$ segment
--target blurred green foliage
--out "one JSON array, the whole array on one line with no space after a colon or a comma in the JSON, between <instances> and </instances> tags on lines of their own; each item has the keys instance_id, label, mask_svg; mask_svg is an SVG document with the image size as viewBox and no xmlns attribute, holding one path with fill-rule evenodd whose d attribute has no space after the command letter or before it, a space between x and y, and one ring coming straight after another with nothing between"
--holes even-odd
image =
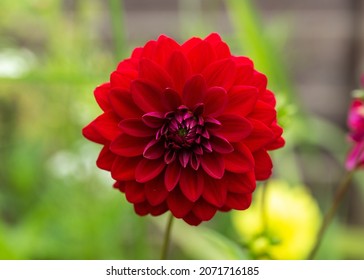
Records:
<instances>
[{"instance_id":1,"label":"blurred green foliage","mask_svg":"<svg viewBox=\"0 0 364 280\"><path fill-rule=\"evenodd\" d=\"M100 112L91 94L95 86L107 80L109 74L122 57L127 57L134 42L128 42L125 37L127 29L123 24L123 5L117 0L100 1L23 0L19 1L2 0L0 12L0 229L0 259L158 259L166 217L138 217L124 197L111 187L112 182L107 173L96 168L95 163L100 147L83 139L81 129ZM286 70L282 65L279 49L265 32L254 8L249 1L228 0L225 4L235 33L225 35L235 51L251 56L259 69L270 77L270 87L276 91L279 104L278 112L286 129L287 148L273 156L277 166L275 174L288 180L303 180L293 151L298 145L320 147L325 143L324 148L339 162L343 162L345 147L344 133L336 127L323 120L305 116L296 100L293 86ZM217 215L214 220L197 228L187 226L183 223L176 222L172 240L174 250L169 257L177 259L247 259L248 253L234 240L238 240L227 213ZM364 249L357 244L363 244L363 227L352 227L337 221L331 229L320 253L321 258L364 258ZM191 35L206 35L207 31L199 1L182 1L179 6L182 17L193 7L195 16L189 15L193 20L193 29L189 20L181 20L181 37L186 39ZM113 41L108 40L104 32L111 34ZM307 134L307 128L313 133Z\"/></svg>"}]
</instances>

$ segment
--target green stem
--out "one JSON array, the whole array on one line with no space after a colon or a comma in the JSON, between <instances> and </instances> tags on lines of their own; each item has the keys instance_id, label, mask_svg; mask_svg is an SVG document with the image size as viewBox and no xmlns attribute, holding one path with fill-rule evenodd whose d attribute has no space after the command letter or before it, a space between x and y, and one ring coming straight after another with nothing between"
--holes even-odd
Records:
<instances>
[{"instance_id":1,"label":"green stem","mask_svg":"<svg viewBox=\"0 0 364 280\"><path fill-rule=\"evenodd\" d=\"M172 214L170 214L167 225L166 231L164 236L164 240L161 255L161 260L165 260L167 256L170 240L172 226L174 218Z\"/></svg>"},{"instance_id":2,"label":"green stem","mask_svg":"<svg viewBox=\"0 0 364 280\"><path fill-rule=\"evenodd\" d=\"M126 47L126 44L124 24L123 9L122 0L109 0L109 9L111 21L111 25L114 42L115 52L116 59L121 60L123 57L126 50L125 45Z\"/></svg>"},{"instance_id":3,"label":"green stem","mask_svg":"<svg viewBox=\"0 0 364 280\"><path fill-rule=\"evenodd\" d=\"M354 170L347 172L343 178L335 194L331 207L325 215L319 231L317 235L316 243L308 256L308 260L314 259L315 256L320 246L323 239L325 233L337 209L349 188L350 186L350 182L354 173Z\"/></svg>"}]
</instances>

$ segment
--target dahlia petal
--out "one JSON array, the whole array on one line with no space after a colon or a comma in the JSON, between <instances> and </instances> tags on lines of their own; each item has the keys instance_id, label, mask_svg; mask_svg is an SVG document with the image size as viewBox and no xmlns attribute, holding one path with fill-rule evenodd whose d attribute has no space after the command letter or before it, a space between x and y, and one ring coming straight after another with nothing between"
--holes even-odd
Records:
<instances>
[{"instance_id":1,"label":"dahlia petal","mask_svg":"<svg viewBox=\"0 0 364 280\"><path fill-rule=\"evenodd\" d=\"M182 192L187 199L193 202L197 201L200 197L202 194L204 187L202 174L188 167L182 169L180 179L179 185Z\"/></svg>"},{"instance_id":2,"label":"dahlia petal","mask_svg":"<svg viewBox=\"0 0 364 280\"><path fill-rule=\"evenodd\" d=\"M235 149L233 147L226 139L215 134L210 137L210 141L212 148L212 150L221 154L226 154L231 152Z\"/></svg>"},{"instance_id":3,"label":"dahlia petal","mask_svg":"<svg viewBox=\"0 0 364 280\"><path fill-rule=\"evenodd\" d=\"M140 216L144 216L150 214L152 207L148 202L144 201L140 203L135 203L134 205L134 209L135 213L139 215Z\"/></svg>"},{"instance_id":4,"label":"dahlia petal","mask_svg":"<svg viewBox=\"0 0 364 280\"><path fill-rule=\"evenodd\" d=\"M190 108L194 107L197 103L202 103L203 99L206 89L206 84L204 78L200 75L196 75L187 81L183 90L182 100L185 105Z\"/></svg>"},{"instance_id":5,"label":"dahlia petal","mask_svg":"<svg viewBox=\"0 0 364 280\"><path fill-rule=\"evenodd\" d=\"M145 201L145 195L144 188L144 184L141 184L134 181L129 181L125 182L125 191L126 199L131 203L139 203Z\"/></svg>"},{"instance_id":6,"label":"dahlia petal","mask_svg":"<svg viewBox=\"0 0 364 280\"><path fill-rule=\"evenodd\" d=\"M164 156L164 160L166 164L169 164L173 162L176 158L176 151L172 150L168 150L165 154Z\"/></svg>"},{"instance_id":7,"label":"dahlia petal","mask_svg":"<svg viewBox=\"0 0 364 280\"><path fill-rule=\"evenodd\" d=\"M143 157L124 157L118 156L114 161L111 170L111 174L113 179L121 181L135 180L135 169L138 164L142 158Z\"/></svg>"},{"instance_id":8,"label":"dahlia petal","mask_svg":"<svg viewBox=\"0 0 364 280\"><path fill-rule=\"evenodd\" d=\"M251 133L248 137L244 139L244 144L253 152L258 150L264 147L273 141L275 136L270 128L266 126L263 122L257 120L251 119L250 120L253 126L253 129Z\"/></svg>"},{"instance_id":9,"label":"dahlia petal","mask_svg":"<svg viewBox=\"0 0 364 280\"><path fill-rule=\"evenodd\" d=\"M211 220L216 213L217 211L216 207L215 207L208 203L203 199L200 199L194 206L192 210L192 211L196 217L200 220L205 221Z\"/></svg>"},{"instance_id":10,"label":"dahlia petal","mask_svg":"<svg viewBox=\"0 0 364 280\"><path fill-rule=\"evenodd\" d=\"M221 114L224 110L227 103L228 97L227 99L227 94L224 88L220 87L210 87L206 92L203 103L204 103L204 115L206 116L215 117L221 115Z\"/></svg>"},{"instance_id":11,"label":"dahlia petal","mask_svg":"<svg viewBox=\"0 0 364 280\"><path fill-rule=\"evenodd\" d=\"M205 153L201 158L201 165L205 172L212 177L218 179L222 178L224 174L225 166L223 158L220 154L214 153Z\"/></svg>"},{"instance_id":12,"label":"dahlia petal","mask_svg":"<svg viewBox=\"0 0 364 280\"><path fill-rule=\"evenodd\" d=\"M165 150L164 143L161 141L154 139L152 139L147 145L144 150L143 155L145 158L150 159L157 159L159 158L164 154Z\"/></svg>"},{"instance_id":13,"label":"dahlia petal","mask_svg":"<svg viewBox=\"0 0 364 280\"><path fill-rule=\"evenodd\" d=\"M181 164L185 169L189 161L191 156L191 152L183 150L183 151L179 153L179 160Z\"/></svg>"},{"instance_id":14,"label":"dahlia petal","mask_svg":"<svg viewBox=\"0 0 364 280\"><path fill-rule=\"evenodd\" d=\"M222 128L221 127L221 122L220 122L214 118L210 117L207 117L204 119L205 123L205 127L210 130L214 130Z\"/></svg>"},{"instance_id":15,"label":"dahlia petal","mask_svg":"<svg viewBox=\"0 0 364 280\"><path fill-rule=\"evenodd\" d=\"M119 127L123 130L123 132L132 136L139 137L146 137L150 136L155 135L156 131L156 130L151 128L144 123L141 119L124 119L119 123Z\"/></svg>"},{"instance_id":16,"label":"dahlia petal","mask_svg":"<svg viewBox=\"0 0 364 280\"><path fill-rule=\"evenodd\" d=\"M148 138L143 138L131 136L127 134L121 134L113 141L112 142L110 146L110 150L114 153L121 156L132 157L140 155L142 155L145 148L148 143L149 143L150 139Z\"/></svg>"},{"instance_id":17,"label":"dahlia petal","mask_svg":"<svg viewBox=\"0 0 364 280\"><path fill-rule=\"evenodd\" d=\"M104 140L110 141L114 139L120 132L117 126L119 121L119 119L112 111L108 111L99 116L87 126L83 130L83 135L88 139L95 142L103 144L107 141Z\"/></svg>"},{"instance_id":18,"label":"dahlia petal","mask_svg":"<svg viewBox=\"0 0 364 280\"><path fill-rule=\"evenodd\" d=\"M149 41L148 41L143 48L141 55L141 57L147 58L149 59L153 59L154 57L157 44L157 42L153 40Z\"/></svg>"},{"instance_id":19,"label":"dahlia petal","mask_svg":"<svg viewBox=\"0 0 364 280\"><path fill-rule=\"evenodd\" d=\"M187 57L190 62L193 73L200 73L209 65L216 59L214 51L211 45L205 41L201 41L188 52Z\"/></svg>"},{"instance_id":20,"label":"dahlia petal","mask_svg":"<svg viewBox=\"0 0 364 280\"><path fill-rule=\"evenodd\" d=\"M196 46L202 41L202 39L197 37L192 37L181 45L181 48L184 54L186 54L188 53Z\"/></svg>"},{"instance_id":21,"label":"dahlia petal","mask_svg":"<svg viewBox=\"0 0 364 280\"><path fill-rule=\"evenodd\" d=\"M254 70L252 79L251 81L253 86L256 86L259 90L260 94L263 95L266 89L267 85L267 77L263 74L257 71L255 71Z\"/></svg>"},{"instance_id":22,"label":"dahlia petal","mask_svg":"<svg viewBox=\"0 0 364 280\"><path fill-rule=\"evenodd\" d=\"M252 193L255 190L256 186L255 174L254 171L250 171L243 174L234 173L230 172L225 172L224 179L225 185L228 192L244 194L248 193Z\"/></svg>"},{"instance_id":23,"label":"dahlia petal","mask_svg":"<svg viewBox=\"0 0 364 280\"><path fill-rule=\"evenodd\" d=\"M169 59L167 63L167 70L173 81L176 89L178 92L182 92L184 84L188 80L192 73L191 66L185 55L180 51L176 51L174 52L173 52Z\"/></svg>"},{"instance_id":24,"label":"dahlia petal","mask_svg":"<svg viewBox=\"0 0 364 280\"><path fill-rule=\"evenodd\" d=\"M110 91L110 83L108 82L109 83L105 83L97 87L96 88L94 91L94 95L97 102L100 107L104 112L109 110L112 108L110 104L108 99L108 95Z\"/></svg>"},{"instance_id":25,"label":"dahlia petal","mask_svg":"<svg viewBox=\"0 0 364 280\"><path fill-rule=\"evenodd\" d=\"M262 101L258 100L254 109L248 116L250 118L256 119L264 123L269 126L276 120L276 112L274 108L269 104Z\"/></svg>"},{"instance_id":26,"label":"dahlia petal","mask_svg":"<svg viewBox=\"0 0 364 280\"><path fill-rule=\"evenodd\" d=\"M226 106L225 111L230 114L236 114L244 117L249 114L253 110L258 99L258 92L255 87L247 86L233 86L228 93L228 101Z\"/></svg>"},{"instance_id":27,"label":"dahlia petal","mask_svg":"<svg viewBox=\"0 0 364 280\"><path fill-rule=\"evenodd\" d=\"M231 209L242 210L248 209L250 205L252 200L252 193L244 194L228 193L228 195L226 201L225 207L227 207Z\"/></svg>"},{"instance_id":28,"label":"dahlia petal","mask_svg":"<svg viewBox=\"0 0 364 280\"><path fill-rule=\"evenodd\" d=\"M113 184L113 188L118 189L120 192L125 193L125 182L117 181Z\"/></svg>"},{"instance_id":29,"label":"dahlia petal","mask_svg":"<svg viewBox=\"0 0 364 280\"><path fill-rule=\"evenodd\" d=\"M157 87L161 90L172 86L172 82L171 78L167 72L160 66L156 63L148 59L142 59L139 64L139 79L140 79L149 83L147 84L151 84Z\"/></svg>"},{"instance_id":30,"label":"dahlia petal","mask_svg":"<svg viewBox=\"0 0 364 280\"><path fill-rule=\"evenodd\" d=\"M135 79L136 78L138 73L136 70L132 69L121 69L123 70L118 70L111 73L110 78L110 82L111 88L119 88L124 90L128 90L130 87L131 81Z\"/></svg>"},{"instance_id":31,"label":"dahlia petal","mask_svg":"<svg viewBox=\"0 0 364 280\"><path fill-rule=\"evenodd\" d=\"M192 208L194 204L194 203L189 200L184 196L179 188L175 188L168 196L167 199L167 203L168 207L172 213L176 218L182 218L188 214Z\"/></svg>"},{"instance_id":32,"label":"dahlia petal","mask_svg":"<svg viewBox=\"0 0 364 280\"><path fill-rule=\"evenodd\" d=\"M238 64L240 63L236 61L236 57L235 60L236 64L237 62L236 78L234 82L235 85L242 85L253 86L252 84L252 80L254 76L254 71L253 64L249 59L250 63L251 64L247 63Z\"/></svg>"},{"instance_id":33,"label":"dahlia petal","mask_svg":"<svg viewBox=\"0 0 364 280\"><path fill-rule=\"evenodd\" d=\"M155 112L149 112L151 113L144 114L142 117L143 122L148 126L152 128L160 128L164 123L165 122L164 115L163 113Z\"/></svg>"},{"instance_id":34,"label":"dahlia petal","mask_svg":"<svg viewBox=\"0 0 364 280\"><path fill-rule=\"evenodd\" d=\"M222 42L222 40L219 34L215 32L214 32L210 34L206 37L205 37L204 41L208 42L209 43L213 45L211 46L215 46L220 42Z\"/></svg>"},{"instance_id":35,"label":"dahlia petal","mask_svg":"<svg viewBox=\"0 0 364 280\"><path fill-rule=\"evenodd\" d=\"M98 168L105 170L110 171L114 161L116 157L110 150L108 145L105 145L102 149L97 159L96 164Z\"/></svg>"},{"instance_id":36,"label":"dahlia petal","mask_svg":"<svg viewBox=\"0 0 364 280\"><path fill-rule=\"evenodd\" d=\"M167 88L163 93L162 101L164 104L165 109L168 111L175 111L182 103L180 95L174 90Z\"/></svg>"},{"instance_id":37,"label":"dahlia petal","mask_svg":"<svg viewBox=\"0 0 364 280\"><path fill-rule=\"evenodd\" d=\"M86 126L82 129L82 135L89 140L96 143L106 145L104 144L108 144L110 141L108 140L99 133L95 128L95 125L93 120L91 123Z\"/></svg>"},{"instance_id":38,"label":"dahlia petal","mask_svg":"<svg viewBox=\"0 0 364 280\"><path fill-rule=\"evenodd\" d=\"M206 81L207 87L219 86L225 88L228 92L234 83L236 74L236 66L233 60L229 59L225 59L214 62L204 69L202 74Z\"/></svg>"},{"instance_id":39,"label":"dahlia petal","mask_svg":"<svg viewBox=\"0 0 364 280\"><path fill-rule=\"evenodd\" d=\"M265 102L269 104L274 107L276 106L276 99L274 95L270 90L266 90L263 95L262 95L260 99Z\"/></svg>"},{"instance_id":40,"label":"dahlia petal","mask_svg":"<svg viewBox=\"0 0 364 280\"><path fill-rule=\"evenodd\" d=\"M139 118L143 113L135 104L129 91L119 88L113 88L110 93L109 96L109 101L112 107L116 114L122 118Z\"/></svg>"},{"instance_id":41,"label":"dahlia petal","mask_svg":"<svg viewBox=\"0 0 364 280\"><path fill-rule=\"evenodd\" d=\"M171 163L167 165L167 166L164 178L164 183L168 191L172 191L176 186L177 185L180 178L181 172L181 168L180 164L176 161L175 161Z\"/></svg>"},{"instance_id":42,"label":"dahlia petal","mask_svg":"<svg viewBox=\"0 0 364 280\"><path fill-rule=\"evenodd\" d=\"M197 154L193 153L192 154L190 160L190 165L194 170L198 170L198 169L200 165L200 158Z\"/></svg>"},{"instance_id":43,"label":"dahlia petal","mask_svg":"<svg viewBox=\"0 0 364 280\"><path fill-rule=\"evenodd\" d=\"M142 159L137 166L135 171L136 181L142 183L149 181L157 176L162 172L165 167L165 163L164 163L163 159L152 160L146 159Z\"/></svg>"},{"instance_id":44,"label":"dahlia petal","mask_svg":"<svg viewBox=\"0 0 364 280\"><path fill-rule=\"evenodd\" d=\"M267 149L265 150L274 150L282 147L285 145L285 141L281 136L283 132L283 129L276 124L278 123L273 123L271 127L272 130L274 134L275 140L267 145L265 148Z\"/></svg>"},{"instance_id":45,"label":"dahlia petal","mask_svg":"<svg viewBox=\"0 0 364 280\"><path fill-rule=\"evenodd\" d=\"M251 152L245 145L241 143L238 143L234 145L234 151L231 153L224 155L224 157L225 169L232 172L237 173L244 173L253 169L254 167L254 160L253 156Z\"/></svg>"},{"instance_id":46,"label":"dahlia petal","mask_svg":"<svg viewBox=\"0 0 364 280\"><path fill-rule=\"evenodd\" d=\"M145 195L147 200L152 206L156 206L162 203L167 197L169 193L166 189L164 185L164 176L158 176L158 177L146 183L145 184L144 191L145 189Z\"/></svg>"},{"instance_id":47,"label":"dahlia petal","mask_svg":"<svg viewBox=\"0 0 364 280\"><path fill-rule=\"evenodd\" d=\"M131 87L132 97L136 105L142 110L147 113L150 112L164 112L165 108L161 102L162 98L162 95L159 89L152 85L144 81L138 80L132 81Z\"/></svg>"},{"instance_id":48,"label":"dahlia petal","mask_svg":"<svg viewBox=\"0 0 364 280\"><path fill-rule=\"evenodd\" d=\"M225 203L227 195L227 189L222 182L224 181L214 179L210 177L205 175L204 178L204 188L202 196L204 200L205 200L212 205L218 207L222 207Z\"/></svg>"},{"instance_id":49,"label":"dahlia petal","mask_svg":"<svg viewBox=\"0 0 364 280\"><path fill-rule=\"evenodd\" d=\"M166 203L165 202L163 203L159 204L161 205L152 206L150 210L150 214L153 216L157 216L161 215L167 211L168 211L168 208Z\"/></svg>"},{"instance_id":50,"label":"dahlia petal","mask_svg":"<svg viewBox=\"0 0 364 280\"><path fill-rule=\"evenodd\" d=\"M183 217L183 220L190 225L195 226L197 226L203 221L201 220L192 212L190 212L190 213Z\"/></svg>"},{"instance_id":51,"label":"dahlia petal","mask_svg":"<svg viewBox=\"0 0 364 280\"><path fill-rule=\"evenodd\" d=\"M235 115L231 115L225 114L227 115L222 115L218 117L218 121L222 122L221 123L221 129L218 130L219 135L220 135L230 142L239 142L245 138L251 133L253 128L251 123L246 118Z\"/></svg>"},{"instance_id":52,"label":"dahlia petal","mask_svg":"<svg viewBox=\"0 0 364 280\"><path fill-rule=\"evenodd\" d=\"M172 53L176 51L180 50L180 45L175 41L171 38L168 37L164 35L161 35L158 39L157 41L155 57L156 61L162 66L165 67Z\"/></svg>"},{"instance_id":53,"label":"dahlia petal","mask_svg":"<svg viewBox=\"0 0 364 280\"><path fill-rule=\"evenodd\" d=\"M140 59L142 55L143 49L142 47L136 47L132 52L131 57L136 59Z\"/></svg>"},{"instance_id":54,"label":"dahlia petal","mask_svg":"<svg viewBox=\"0 0 364 280\"><path fill-rule=\"evenodd\" d=\"M255 162L255 172L256 180L264 180L268 179L271 175L272 173L272 169L273 165L271 159L269 155L266 151L262 149L255 152L253 155Z\"/></svg>"}]
</instances>

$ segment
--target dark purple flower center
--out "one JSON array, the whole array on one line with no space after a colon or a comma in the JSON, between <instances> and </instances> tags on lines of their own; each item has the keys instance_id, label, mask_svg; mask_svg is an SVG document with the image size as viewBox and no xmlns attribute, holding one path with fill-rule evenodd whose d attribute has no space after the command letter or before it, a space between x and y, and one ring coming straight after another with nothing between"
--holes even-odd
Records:
<instances>
[{"instance_id":1,"label":"dark purple flower center","mask_svg":"<svg viewBox=\"0 0 364 280\"><path fill-rule=\"evenodd\" d=\"M180 106L176 111L167 113L165 116L165 121L163 125L157 133L156 138L157 141L163 141L165 150L164 157L166 164L169 164L178 158L182 166L186 167L189 162L193 168L197 170L200 164L199 157L205 152L210 153L212 150L209 140L210 136L209 132L205 126L205 121L202 116L204 104L197 104L193 110L191 110L185 106Z\"/></svg>"}]
</instances>

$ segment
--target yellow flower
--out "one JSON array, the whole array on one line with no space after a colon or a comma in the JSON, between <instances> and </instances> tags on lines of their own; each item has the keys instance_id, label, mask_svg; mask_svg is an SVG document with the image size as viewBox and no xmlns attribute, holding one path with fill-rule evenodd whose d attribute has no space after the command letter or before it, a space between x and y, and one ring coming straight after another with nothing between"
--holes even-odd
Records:
<instances>
[{"instance_id":1,"label":"yellow flower","mask_svg":"<svg viewBox=\"0 0 364 280\"><path fill-rule=\"evenodd\" d=\"M313 247L319 227L321 223L321 214L317 203L304 186L296 186L292 187L282 181L272 180L265 186L259 187L254 197L254 201L248 211L232 213L233 224L239 234L244 242L248 247L254 257L259 258L284 259L301 259L305 258ZM267 188L263 196L263 188ZM264 199L264 205L261 204Z\"/></svg>"}]
</instances>

